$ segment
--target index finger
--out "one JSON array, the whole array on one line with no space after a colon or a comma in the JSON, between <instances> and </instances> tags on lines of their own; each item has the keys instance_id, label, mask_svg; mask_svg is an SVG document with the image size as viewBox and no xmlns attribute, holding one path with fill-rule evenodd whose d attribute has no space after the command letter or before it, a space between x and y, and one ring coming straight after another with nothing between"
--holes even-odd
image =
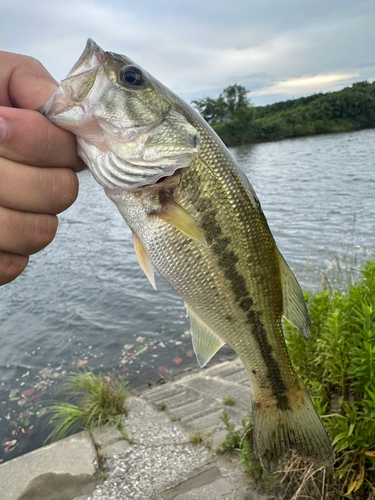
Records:
<instances>
[{"instance_id":1,"label":"index finger","mask_svg":"<svg viewBox=\"0 0 375 500\"><path fill-rule=\"evenodd\" d=\"M43 106L59 85L40 62L32 57L0 51L1 68L0 75L0 106L16 107L33 110L37 110Z\"/></svg>"},{"instance_id":2,"label":"index finger","mask_svg":"<svg viewBox=\"0 0 375 500\"><path fill-rule=\"evenodd\" d=\"M0 107L0 157L6 158L13 161L27 165L43 167L69 167L76 171L82 170L87 167L77 155L76 137L68 131L59 128L47 120L45 116L35 111L5 107ZM2 135L1 132L2 121L4 129Z\"/></svg>"},{"instance_id":3,"label":"index finger","mask_svg":"<svg viewBox=\"0 0 375 500\"><path fill-rule=\"evenodd\" d=\"M84 169L85 165L78 157L76 153L76 144L74 135L57 127L48 121L40 114L34 112L44 105L59 85L38 60L27 56L0 51L0 156L18 162L36 166L65 166L70 167L77 171ZM23 108L18 110L13 108Z\"/></svg>"}]
</instances>

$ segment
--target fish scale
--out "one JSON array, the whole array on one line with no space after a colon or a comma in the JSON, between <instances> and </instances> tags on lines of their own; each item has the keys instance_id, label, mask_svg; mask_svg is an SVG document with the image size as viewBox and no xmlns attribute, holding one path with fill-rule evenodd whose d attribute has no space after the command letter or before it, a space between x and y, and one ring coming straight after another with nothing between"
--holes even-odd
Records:
<instances>
[{"instance_id":1,"label":"fish scale","mask_svg":"<svg viewBox=\"0 0 375 500\"><path fill-rule=\"evenodd\" d=\"M184 298L190 322L194 349L199 363L203 367L224 343L229 343L236 351L248 372L250 379L255 444L263 466L270 471L276 469L293 451L319 465L333 465L334 455L328 436L305 389L293 370L283 336L281 320L283 315L307 338L310 327L310 321L298 282L278 250L254 190L222 142L202 118L188 105L127 57L104 51L90 39L84 52L61 86L46 104L43 111L50 120L77 135L80 154L132 230L135 250L141 267L154 287L151 263L173 289Z\"/></svg>"}]
</instances>

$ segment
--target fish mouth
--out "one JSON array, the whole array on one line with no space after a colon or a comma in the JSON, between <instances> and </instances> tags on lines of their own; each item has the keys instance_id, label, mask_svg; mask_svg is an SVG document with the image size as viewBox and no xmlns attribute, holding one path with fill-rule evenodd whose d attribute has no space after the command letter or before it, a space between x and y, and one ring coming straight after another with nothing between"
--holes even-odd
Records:
<instances>
[{"instance_id":1,"label":"fish mouth","mask_svg":"<svg viewBox=\"0 0 375 500\"><path fill-rule=\"evenodd\" d=\"M85 98L94 83L98 70L105 64L105 52L91 38L88 39L84 50L76 63L70 71L65 79L61 81L60 87L55 91L45 105L39 111L46 116L53 122L62 120L59 116L71 110L76 107L75 113L78 117L84 113L77 105ZM64 123L57 123L62 127L64 128Z\"/></svg>"},{"instance_id":2,"label":"fish mouth","mask_svg":"<svg viewBox=\"0 0 375 500\"><path fill-rule=\"evenodd\" d=\"M101 47L95 43L95 41L90 38L87 41L85 48L83 52L76 63L63 81L67 80L72 77L75 77L82 73L89 71L101 65L105 62L105 53Z\"/></svg>"}]
</instances>

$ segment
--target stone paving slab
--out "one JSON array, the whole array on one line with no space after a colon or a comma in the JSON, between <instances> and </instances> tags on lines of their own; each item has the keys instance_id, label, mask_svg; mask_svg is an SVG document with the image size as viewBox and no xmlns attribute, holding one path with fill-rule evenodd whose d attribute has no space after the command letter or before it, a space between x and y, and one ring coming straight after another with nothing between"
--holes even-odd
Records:
<instances>
[{"instance_id":1,"label":"stone paving slab","mask_svg":"<svg viewBox=\"0 0 375 500\"><path fill-rule=\"evenodd\" d=\"M223 490L227 493L233 490L228 482L223 479L217 466L214 466L177 485L177 486L167 490L162 495L163 500L184 499L192 494L196 496L197 492L200 496L202 493L202 489L208 488L211 489L216 489L217 484L221 487L223 482L227 483ZM211 485L215 482L214 486Z\"/></svg>"},{"instance_id":2,"label":"stone paving slab","mask_svg":"<svg viewBox=\"0 0 375 500\"><path fill-rule=\"evenodd\" d=\"M240 425L243 419L246 419L251 409L251 405L249 385L249 378L239 359L233 361L225 362L217 366L180 378L172 383L168 383L158 388L152 389L143 394L142 398L156 407L161 404L165 404L165 411L172 419L178 419L181 426L188 431L200 429L212 435L214 440L214 445L219 444L219 440L225 433L223 424L220 418L224 411L228 413L230 420L236 425ZM223 403L223 399L233 395L235 402L234 406L228 406Z\"/></svg>"},{"instance_id":3,"label":"stone paving slab","mask_svg":"<svg viewBox=\"0 0 375 500\"><path fill-rule=\"evenodd\" d=\"M89 494L93 491L97 483L96 474L97 455L89 434L87 432L83 432L44 447L0 465L0 479L1 491L0 496L1 500L70 500L78 495Z\"/></svg>"},{"instance_id":4,"label":"stone paving slab","mask_svg":"<svg viewBox=\"0 0 375 500\"><path fill-rule=\"evenodd\" d=\"M177 496L174 500L198 500L207 499L211 498L216 500L224 498L231 494L233 495L233 487L226 479L222 478L218 478L216 481L210 484L194 488L187 492Z\"/></svg>"}]
</instances>

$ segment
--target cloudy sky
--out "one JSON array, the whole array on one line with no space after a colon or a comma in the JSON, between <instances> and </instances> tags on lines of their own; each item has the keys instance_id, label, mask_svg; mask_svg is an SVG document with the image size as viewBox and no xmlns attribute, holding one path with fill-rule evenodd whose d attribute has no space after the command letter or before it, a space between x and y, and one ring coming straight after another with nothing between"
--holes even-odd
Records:
<instances>
[{"instance_id":1,"label":"cloudy sky","mask_svg":"<svg viewBox=\"0 0 375 500\"><path fill-rule=\"evenodd\" d=\"M93 38L103 49L127 55L186 100L204 96L217 96L225 86L235 83L243 85L249 90L252 103L259 105L323 91L337 90L359 80L375 81L375 0L139 0L0 0L0 49L34 56L42 62L57 80L64 78L81 53L88 37Z\"/></svg>"}]
</instances>

